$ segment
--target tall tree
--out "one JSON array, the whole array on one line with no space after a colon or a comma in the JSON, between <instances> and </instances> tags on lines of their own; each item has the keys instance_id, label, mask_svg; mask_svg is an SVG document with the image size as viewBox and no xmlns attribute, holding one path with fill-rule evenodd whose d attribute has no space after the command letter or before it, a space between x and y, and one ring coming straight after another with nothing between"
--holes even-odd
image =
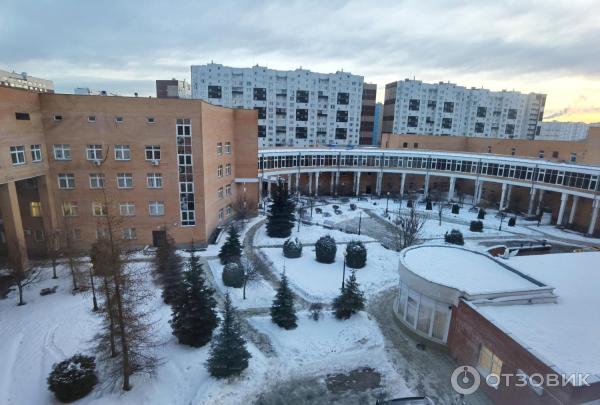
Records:
<instances>
[{"instance_id":1,"label":"tall tree","mask_svg":"<svg viewBox=\"0 0 600 405\"><path fill-rule=\"evenodd\" d=\"M225 264L239 261L242 253L242 248L240 240L239 234L236 228L233 225L229 227L227 239L220 249L219 256L221 264Z\"/></svg>"},{"instance_id":2,"label":"tall tree","mask_svg":"<svg viewBox=\"0 0 600 405\"><path fill-rule=\"evenodd\" d=\"M110 357L115 357L117 354L115 339L115 311L114 300L112 300L113 290L111 281L113 264L110 257L111 251L107 240L100 240L92 245L90 252L90 258L93 268L94 274L100 277L102 281L100 289L103 295L104 305L101 309L105 321L103 327L102 339L110 351Z\"/></svg>"},{"instance_id":3,"label":"tall tree","mask_svg":"<svg viewBox=\"0 0 600 405\"><path fill-rule=\"evenodd\" d=\"M272 202L269 208L267 225L266 226L268 236L279 238L287 238L291 235L291 231L294 226L294 215L295 205L293 201L289 196L288 191L283 182L279 181L277 185L272 192Z\"/></svg>"},{"instance_id":4,"label":"tall tree","mask_svg":"<svg viewBox=\"0 0 600 405\"><path fill-rule=\"evenodd\" d=\"M289 283L286 275L283 273L281 278L280 285L278 289L270 311L272 320L275 323L279 326L286 329L293 329L297 327L297 317L295 313L293 293L289 287Z\"/></svg>"},{"instance_id":5,"label":"tall tree","mask_svg":"<svg viewBox=\"0 0 600 405\"><path fill-rule=\"evenodd\" d=\"M187 266L189 270L185 271L182 292L180 296L174 299L172 306L172 318L170 323L173 330L172 332L178 339L179 343L197 347L203 346L209 342L212 336L213 330L218 326L218 319L215 311L216 301L213 296L215 290L206 285L203 268L193 248Z\"/></svg>"},{"instance_id":6,"label":"tall tree","mask_svg":"<svg viewBox=\"0 0 600 405\"><path fill-rule=\"evenodd\" d=\"M224 378L239 374L248 367L249 360L251 356L246 347L246 343L241 334L241 329L237 317L235 308L232 303L228 292L225 297L223 319L220 331L211 343L210 356L206 364L211 375L217 378Z\"/></svg>"},{"instance_id":7,"label":"tall tree","mask_svg":"<svg viewBox=\"0 0 600 405\"><path fill-rule=\"evenodd\" d=\"M396 250L400 250L406 248L415 244L421 235L422 229L425 225L426 219L422 214L418 213L414 207L411 207L408 211L399 215L395 222L396 227L394 229L393 238Z\"/></svg>"},{"instance_id":8,"label":"tall tree","mask_svg":"<svg viewBox=\"0 0 600 405\"><path fill-rule=\"evenodd\" d=\"M341 319L348 319L353 314L363 309L364 309L364 298L363 293L359 288L354 269L345 284L344 288L342 288L339 296L335 298L332 304L336 318Z\"/></svg>"},{"instance_id":9,"label":"tall tree","mask_svg":"<svg viewBox=\"0 0 600 405\"><path fill-rule=\"evenodd\" d=\"M166 240L163 246L158 247L155 259L155 270L158 281L162 288L162 296L164 303L169 304L173 303L175 298L181 293L183 283L182 264L181 258L177 253L173 238L167 234Z\"/></svg>"}]
</instances>

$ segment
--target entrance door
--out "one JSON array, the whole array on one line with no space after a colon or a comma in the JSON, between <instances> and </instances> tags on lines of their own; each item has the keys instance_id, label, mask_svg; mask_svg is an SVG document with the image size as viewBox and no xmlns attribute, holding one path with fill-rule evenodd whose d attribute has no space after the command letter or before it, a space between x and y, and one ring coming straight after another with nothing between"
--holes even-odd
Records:
<instances>
[{"instance_id":1,"label":"entrance door","mask_svg":"<svg viewBox=\"0 0 600 405\"><path fill-rule=\"evenodd\" d=\"M167 237L166 235L166 231L152 231L153 246L156 247L161 247L166 245L166 241Z\"/></svg>"}]
</instances>

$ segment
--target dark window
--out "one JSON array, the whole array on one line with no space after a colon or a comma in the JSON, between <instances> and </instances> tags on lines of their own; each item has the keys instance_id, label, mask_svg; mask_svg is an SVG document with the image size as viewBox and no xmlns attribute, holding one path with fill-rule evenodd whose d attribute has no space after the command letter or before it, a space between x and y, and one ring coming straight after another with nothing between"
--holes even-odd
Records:
<instances>
[{"instance_id":1,"label":"dark window","mask_svg":"<svg viewBox=\"0 0 600 405\"><path fill-rule=\"evenodd\" d=\"M442 128L447 129L451 129L452 127L452 118L443 118L442 121Z\"/></svg>"},{"instance_id":2,"label":"dark window","mask_svg":"<svg viewBox=\"0 0 600 405\"><path fill-rule=\"evenodd\" d=\"M418 143L414 143L413 147L416 149L420 146L419 145Z\"/></svg>"},{"instance_id":3,"label":"dark window","mask_svg":"<svg viewBox=\"0 0 600 405\"><path fill-rule=\"evenodd\" d=\"M517 110L515 109L509 109L508 112L508 119L516 119L517 117Z\"/></svg>"},{"instance_id":4,"label":"dark window","mask_svg":"<svg viewBox=\"0 0 600 405\"><path fill-rule=\"evenodd\" d=\"M296 121L308 121L308 109L296 109Z\"/></svg>"},{"instance_id":5,"label":"dark window","mask_svg":"<svg viewBox=\"0 0 600 405\"><path fill-rule=\"evenodd\" d=\"M30 116L29 113L21 112L16 112L15 115L16 120L30 120Z\"/></svg>"},{"instance_id":6,"label":"dark window","mask_svg":"<svg viewBox=\"0 0 600 405\"><path fill-rule=\"evenodd\" d=\"M258 125L258 136L259 138L263 138L266 137L266 126L264 125Z\"/></svg>"},{"instance_id":7,"label":"dark window","mask_svg":"<svg viewBox=\"0 0 600 405\"><path fill-rule=\"evenodd\" d=\"M434 100L429 100L427 104L427 107L430 108L435 109L436 107L436 101Z\"/></svg>"},{"instance_id":8,"label":"dark window","mask_svg":"<svg viewBox=\"0 0 600 405\"><path fill-rule=\"evenodd\" d=\"M208 98L222 98L222 90L221 86L208 85Z\"/></svg>"},{"instance_id":9,"label":"dark window","mask_svg":"<svg viewBox=\"0 0 600 405\"><path fill-rule=\"evenodd\" d=\"M297 90L296 93L296 102L299 103L308 103L309 101L309 92L305 90Z\"/></svg>"},{"instance_id":10,"label":"dark window","mask_svg":"<svg viewBox=\"0 0 600 405\"><path fill-rule=\"evenodd\" d=\"M426 124L430 124L432 125L434 124L434 120L433 117L426 117Z\"/></svg>"},{"instance_id":11,"label":"dark window","mask_svg":"<svg viewBox=\"0 0 600 405\"><path fill-rule=\"evenodd\" d=\"M477 117L480 118L484 118L486 117L487 109L486 107L478 107L477 110Z\"/></svg>"},{"instance_id":12,"label":"dark window","mask_svg":"<svg viewBox=\"0 0 600 405\"><path fill-rule=\"evenodd\" d=\"M559 152L557 151L553 151L552 156L554 158L558 158L559 156Z\"/></svg>"},{"instance_id":13,"label":"dark window","mask_svg":"<svg viewBox=\"0 0 600 405\"><path fill-rule=\"evenodd\" d=\"M361 114L363 116L374 116L375 114L375 106L362 105Z\"/></svg>"},{"instance_id":14,"label":"dark window","mask_svg":"<svg viewBox=\"0 0 600 405\"><path fill-rule=\"evenodd\" d=\"M540 135L541 129L540 125L539 127L538 125L536 128L536 135Z\"/></svg>"},{"instance_id":15,"label":"dark window","mask_svg":"<svg viewBox=\"0 0 600 405\"><path fill-rule=\"evenodd\" d=\"M408 143L406 142L403 143L403 148L408 148Z\"/></svg>"},{"instance_id":16,"label":"dark window","mask_svg":"<svg viewBox=\"0 0 600 405\"><path fill-rule=\"evenodd\" d=\"M409 110L412 111L419 111L420 107L420 100L416 99L410 99L409 102Z\"/></svg>"},{"instance_id":17,"label":"dark window","mask_svg":"<svg viewBox=\"0 0 600 405\"><path fill-rule=\"evenodd\" d=\"M489 146L487 148L487 153L492 153L492 148L493 147Z\"/></svg>"},{"instance_id":18,"label":"dark window","mask_svg":"<svg viewBox=\"0 0 600 405\"><path fill-rule=\"evenodd\" d=\"M418 125L418 116L408 116L407 125L409 127L417 127Z\"/></svg>"},{"instance_id":19,"label":"dark window","mask_svg":"<svg viewBox=\"0 0 600 405\"><path fill-rule=\"evenodd\" d=\"M276 108L276 115L277 115L285 117L287 115L286 110L285 108Z\"/></svg>"},{"instance_id":20,"label":"dark window","mask_svg":"<svg viewBox=\"0 0 600 405\"><path fill-rule=\"evenodd\" d=\"M454 102L444 102L444 104L443 111L446 113L453 113L454 111Z\"/></svg>"},{"instance_id":21,"label":"dark window","mask_svg":"<svg viewBox=\"0 0 600 405\"><path fill-rule=\"evenodd\" d=\"M335 139L346 139L347 137L347 129L345 128L336 128L335 135Z\"/></svg>"},{"instance_id":22,"label":"dark window","mask_svg":"<svg viewBox=\"0 0 600 405\"><path fill-rule=\"evenodd\" d=\"M482 133L484 132L485 124L479 122L475 124L475 133Z\"/></svg>"},{"instance_id":23,"label":"dark window","mask_svg":"<svg viewBox=\"0 0 600 405\"><path fill-rule=\"evenodd\" d=\"M514 130L515 128L514 124L507 124L505 128L505 134L509 134L510 135L514 134Z\"/></svg>"},{"instance_id":24,"label":"dark window","mask_svg":"<svg viewBox=\"0 0 600 405\"><path fill-rule=\"evenodd\" d=\"M266 99L266 88L253 88L253 99L259 101L265 101Z\"/></svg>"},{"instance_id":25,"label":"dark window","mask_svg":"<svg viewBox=\"0 0 600 405\"><path fill-rule=\"evenodd\" d=\"M337 95L337 104L342 105L348 105L349 103L349 93L341 92L340 91Z\"/></svg>"},{"instance_id":26,"label":"dark window","mask_svg":"<svg viewBox=\"0 0 600 405\"><path fill-rule=\"evenodd\" d=\"M295 131L295 135L297 139L306 139L307 137L307 127L296 127Z\"/></svg>"},{"instance_id":27,"label":"dark window","mask_svg":"<svg viewBox=\"0 0 600 405\"><path fill-rule=\"evenodd\" d=\"M516 155L516 148L511 148L511 155L514 156Z\"/></svg>"},{"instance_id":28,"label":"dark window","mask_svg":"<svg viewBox=\"0 0 600 405\"><path fill-rule=\"evenodd\" d=\"M258 111L258 119L265 119L266 117L266 107L254 107L254 109Z\"/></svg>"},{"instance_id":29,"label":"dark window","mask_svg":"<svg viewBox=\"0 0 600 405\"><path fill-rule=\"evenodd\" d=\"M339 109L336 113L336 122L347 122L348 120L348 111L340 110Z\"/></svg>"}]
</instances>

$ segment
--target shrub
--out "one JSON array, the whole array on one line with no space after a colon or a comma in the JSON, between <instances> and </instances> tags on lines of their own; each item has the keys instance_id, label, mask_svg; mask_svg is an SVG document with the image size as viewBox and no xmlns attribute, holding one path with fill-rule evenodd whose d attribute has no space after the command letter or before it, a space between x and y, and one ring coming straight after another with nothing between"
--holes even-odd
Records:
<instances>
[{"instance_id":1,"label":"shrub","mask_svg":"<svg viewBox=\"0 0 600 405\"><path fill-rule=\"evenodd\" d=\"M238 288L242 288L244 281L244 271L242 267L238 262L232 262L225 265L223 269L222 276L222 280L224 285L229 287Z\"/></svg>"},{"instance_id":2,"label":"shrub","mask_svg":"<svg viewBox=\"0 0 600 405\"><path fill-rule=\"evenodd\" d=\"M427 199L426 202L426 210L432 210L432 203L430 199Z\"/></svg>"},{"instance_id":3,"label":"shrub","mask_svg":"<svg viewBox=\"0 0 600 405\"><path fill-rule=\"evenodd\" d=\"M301 257L302 253L302 249L303 245L297 238L289 238L284 242L283 247L283 253L286 258L297 258Z\"/></svg>"},{"instance_id":4,"label":"shrub","mask_svg":"<svg viewBox=\"0 0 600 405\"><path fill-rule=\"evenodd\" d=\"M478 220L473 220L475 221L471 221L470 226L470 231L475 232L483 232L483 222Z\"/></svg>"},{"instance_id":5,"label":"shrub","mask_svg":"<svg viewBox=\"0 0 600 405\"><path fill-rule=\"evenodd\" d=\"M316 256L316 261L323 263L332 263L335 261L335 257L337 249L334 238L328 235L322 237L317 241L315 246Z\"/></svg>"},{"instance_id":6,"label":"shrub","mask_svg":"<svg viewBox=\"0 0 600 405\"><path fill-rule=\"evenodd\" d=\"M481 220L485 218L485 215L486 213L484 209L480 208L478 214L477 218Z\"/></svg>"},{"instance_id":7,"label":"shrub","mask_svg":"<svg viewBox=\"0 0 600 405\"><path fill-rule=\"evenodd\" d=\"M412 208L413 206L413 202L410 198L407 202L407 208Z\"/></svg>"},{"instance_id":8,"label":"shrub","mask_svg":"<svg viewBox=\"0 0 600 405\"><path fill-rule=\"evenodd\" d=\"M332 205L332 207L334 210L338 210L339 209L339 205Z\"/></svg>"},{"instance_id":9,"label":"shrub","mask_svg":"<svg viewBox=\"0 0 600 405\"><path fill-rule=\"evenodd\" d=\"M464 245L464 239L462 234L459 230L453 229L449 232L450 233L446 232L444 238L447 243L458 245Z\"/></svg>"},{"instance_id":10,"label":"shrub","mask_svg":"<svg viewBox=\"0 0 600 405\"><path fill-rule=\"evenodd\" d=\"M47 380L49 390L53 392L57 399L62 402L72 402L85 396L91 391L98 381L95 371L96 366L94 357L77 354L59 363L54 364L51 372Z\"/></svg>"},{"instance_id":11,"label":"shrub","mask_svg":"<svg viewBox=\"0 0 600 405\"><path fill-rule=\"evenodd\" d=\"M320 319L323 306L321 303L312 303L309 308L309 313L310 311L309 317L315 321L317 321Z\"/></svg>"},{"instance_id":12,"label":"shrub","mask_svg":"<svg viewBox=\"0 0 600 405\"><path fill-rule=\"evenodd\" d=\"M452 214L459 214L460 210L460 208L458 204L453 204L452 209Z\"/></svg>"},{"instance_id":13,"label":"shrub","mask_svg":"<svg viewBox=\"0 0 600 405\"><path fill-rule=\"evenodd\" d=\"M363 268L366 264L367 256L367 250L363 243L359 241L352 241L347 244L346 251L346 263L349 267L357 269Z\"/></svg>"},{"instance_id":14,"label":"shrub","mask_svg":"<svg viewBox=\"0 0 600 405\"><path fill-rule=\"evenodd\" d=\"M357 206L357 205L353 203L352 202L349 206L352 211L356 210Z\"/></svg>"},{"instance_id":15,"label":"shrub","mask_svg":"<svg viewBox=\"0 0 600 405\"><path fill-rule=\"evenodd\" d=\"M513 227L516 225L516 217L511 217L508 221L508 226Z\"/></svg>"}]
</instances>

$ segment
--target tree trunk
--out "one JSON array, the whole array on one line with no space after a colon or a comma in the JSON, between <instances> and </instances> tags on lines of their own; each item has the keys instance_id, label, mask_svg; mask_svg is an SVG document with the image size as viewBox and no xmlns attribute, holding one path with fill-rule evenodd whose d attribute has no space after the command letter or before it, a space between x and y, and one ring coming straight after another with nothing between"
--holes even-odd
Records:
<instances>
[{"instance_id":1,"label":"tree trunk","mask_svg":"<svg viewBox=\"0 0 600 405\"><path fill-rule=\"evenodd\" d=\"M115 344L114 327L114 320L110 295L108 284L108 280L107 277L104 277L104 281L106 300L107 309L109 317L110 337L111 357L115 357L117 355L116 350Z\"/></svg>"},{"instance_id":2,"label":"tree trunk","mask_svg":"<svg viewBox=\"0 0 600 405\"><path fill-rule=\"evenodd\" d=\"M96 312L98 311L97 299L96 298L94 281L93 274L91 268L90 269L90 279L92 291L93 301L93 311Z\"/></svg>"},{"instance_id":3,"label":"tree trunk","mask_svg":"<svg viewBox=\"0 0 600 405\"><path fill-rule=\"evenodd\" d=\"M245 276L243 286L243 298L245 301L246 297L246 289L247 279Z\"/></svg>"},{"instance_id":4,"label":"tree trunk","mask_svg":"<svg viewBox=\"0 0 600 405\"><path fill-rule=\"evenodd\" d=\"M18 289L19 299L18 306L26 305L23 299L23 286L21 281L20 280L16 282Z\"/></svg>"},{"instance_id":5,"label":"tree trunk","mask_svg":"<svg viewBox=\"0 0 600 405\"><path fill-rule=\"evenodd\" d=\"M57 276L56 270L57 266L57 262L56 258L53 257L52 259L53 277L51 278L55 279L59 278Z\"/></svg>"},{"instance_id":6,"label":"tree trunk","mask_svg":"<svg viewBox=\"0 0 600 405\"><path fill-rule=\"evenodd\" d=\"M116 274L113 278L115 289L115 296L117 307L117 319L119 326L122 355L123 373L123 390L128 391L131 389L129 380L130 370L129 360L128 343L128 338L126 332L122 299L118 277Z\"/></svg>"},{"instance_id":7,"label":"tree trunk","mask_svg":"<svg viewBox=\"0 0 600 405\"><path fill-rule=\"evenodd\" d=\"M73 289L73 291L77 291L79 288L77 284L76 276L75 271L75 264L73 259L71 258L69 258L69 264L72 277Z\"/></svg>"}]
</instances>

